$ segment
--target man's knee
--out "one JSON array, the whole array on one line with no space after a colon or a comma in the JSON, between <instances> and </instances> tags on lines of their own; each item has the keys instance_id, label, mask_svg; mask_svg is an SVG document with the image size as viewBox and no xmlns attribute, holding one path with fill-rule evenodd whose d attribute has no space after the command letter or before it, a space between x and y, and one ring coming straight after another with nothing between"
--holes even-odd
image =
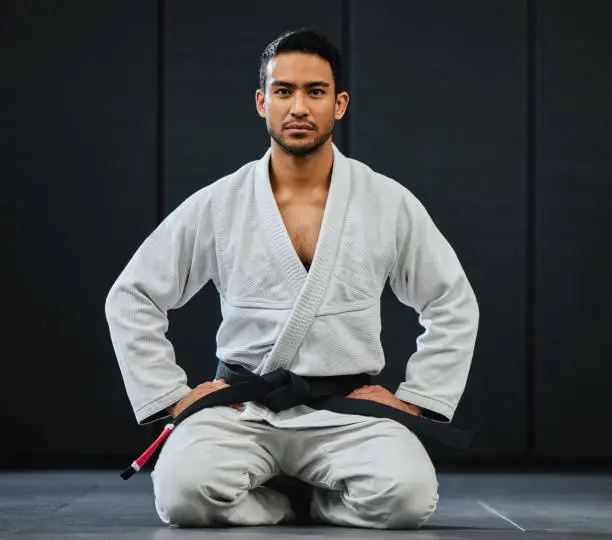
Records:
<instances>
[{"instance_id":1,"label":"man's knee","mask_svg":"<svg viewBox=\"0 0 612 540\"><path fill-rule=\"evenodd\" d=\"M172 471L169 464L162 468L156 468L152 474L156 509L161 520L166 524L181 527L200 526L207 525L202 520L202 510L201 505L195 505L201 498L199 494L200 486L200 474L196 475L177 464L176 469Z\"/></svg>"},{"instance_id":2,"label":"man's knee","mask_svg":"<svg viewBox=\"0 0 612 540\"><path fill-rule=\"evenodd\" d=\"M373 528L388 529L416 529L423 525L435 510L438 499L438 484L435 472L432 467L424 467L420 470L409 470L412 468L401 466L391 474L381 474L372 476L363 487L367 486L366 491L349 497L349 505L358 516L363 523L369 523Z\"/></svg>"},{"instance_id":3,"label":"man's knee","mask_svg":"<svg viewBox=\"0 0 612 540\"><path fill-rule=\"evenodd\" d=\"M192 466L178 459L174 459L156 468L152 475L154 487L155 505L158 513L163 522L167 524L182 527L203 527L226 521L223 517L237 502L239 497L245 490L245 486L236 485L235 477L228 475L224 477L221 473L221 468L210 462L206 464L200 461Z\"/></svg>"},{"instance_id":4,"label":"man's knee","mask_svg":"<svg viewBox=\"0 0 612 540\"><path fill-rule=\"evenodd\" d=\"M434 472L422 471L419 473L410 475L406 474L395 478L389 487L389 511L384 524L384 528L397 529L416 529L421 527L435 511L438 500L438 483Z\"/></svg>"}]
</instances>

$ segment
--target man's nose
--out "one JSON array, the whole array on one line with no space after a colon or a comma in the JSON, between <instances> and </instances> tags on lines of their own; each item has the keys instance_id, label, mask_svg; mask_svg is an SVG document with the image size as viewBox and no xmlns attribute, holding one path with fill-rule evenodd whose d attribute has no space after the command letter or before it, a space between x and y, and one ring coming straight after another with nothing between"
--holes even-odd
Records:
<instances>
[{"instance_id":1,"label":"man's nose","mask_svg":"<svg viewBox=\"0 0 612 540\"><path fill-rule=\"evenodd\" d=\"M296 93L293 102L291 111L294 116L298 117L307 116L308 114L308 108L306 98L300 93Z\"/></svg>"}]
</instances>

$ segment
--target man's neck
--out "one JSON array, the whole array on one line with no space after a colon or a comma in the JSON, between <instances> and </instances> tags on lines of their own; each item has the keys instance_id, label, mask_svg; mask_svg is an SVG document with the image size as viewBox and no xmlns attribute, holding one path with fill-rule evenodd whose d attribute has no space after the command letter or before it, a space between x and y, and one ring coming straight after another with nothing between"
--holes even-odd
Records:
<instances>
[{"instance_id":1,"label":"man's neck","mask_svg":"<svg viewBox=\"0 0 612 540\"><path fill-rule=\"evenodd\" d=\"M269 170L271 184L274 193L281 193L304 194L316 192L328 192L333 162L333 152L331 138L325 144L312 154L300 157L292 156L279 147L276 142L272 140L271 156Z\"/></svg>"}]
</instances>

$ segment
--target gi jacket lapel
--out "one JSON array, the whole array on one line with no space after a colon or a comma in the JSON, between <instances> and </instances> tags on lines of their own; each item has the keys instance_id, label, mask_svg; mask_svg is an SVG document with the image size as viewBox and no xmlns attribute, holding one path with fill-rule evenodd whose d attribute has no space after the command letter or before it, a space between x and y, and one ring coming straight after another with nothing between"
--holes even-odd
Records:
<instances>
[{"instance_id":1,"label":"gi jacket lapel","mask_svg":"<svg viewBox=\"0 0 612 540\"><path fill-rule=\"evenodd\" d=\"M256 190L257 200L264 222L264 228L272 253L281 269L284 281L296 299L294 306L274 346L257 370L260 375L281 368L290 369L296 354L313 321L326 292L335 263L348 203L350 188L350 169L348 161L333 144L334 158L329 192L324 212L322 224L310 271L307 273L293 246L274 197L269 177L270 149L256 166Z\"/></svg>"}]
</instances>

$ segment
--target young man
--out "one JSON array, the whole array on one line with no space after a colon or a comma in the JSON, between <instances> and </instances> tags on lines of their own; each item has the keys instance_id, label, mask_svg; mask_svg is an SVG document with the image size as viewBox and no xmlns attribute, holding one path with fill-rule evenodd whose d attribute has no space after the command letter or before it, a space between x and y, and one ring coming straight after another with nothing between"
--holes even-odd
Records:
<instances>
[{"instance_id":1,"label":"young man","mask_svg":"<svg viewBox=\"0 0 612 540\"><path fill-rule=\"evenodd\" d=\"M333 124L344 116L350 97L341 87L342 65L338 50L318 33L302 30L284 34L268 46L262 56L256 106L272 140L265 156L193 193L153 231L136 252L107 295L106 312L114 348L137 421L142 424L167 416L175 417L196 400L231 384L223 378L191 388L167 338L168 310L183 306L211 279L220 294L223 319L217 335L219 366L243 368L259 376L282 368L296 375L327 378L359 374L377 375L386 364L380 340L380 296L387 280L400 301L416 310L425 329L407 366L405 379L394 394L379 386L356 387L347 397L377 402L413 415L449 423L464 390L474 350L479 314L475 295L454 252L419 201L402 185L341 154L332 142ZM261 525L290 521L295 515L286 496L263 484L280 473L314 485L310 510L315 520L340 525L379 528L419 528L434 511L438 500L436 472L423 444L411 430L391 419L312 408L304 403L275 412L255 400L203 409L179 424L163 447L152 475L157 512L164 523L180 526L206 526L220 524Z\"/></svg>"}]
</instances>

